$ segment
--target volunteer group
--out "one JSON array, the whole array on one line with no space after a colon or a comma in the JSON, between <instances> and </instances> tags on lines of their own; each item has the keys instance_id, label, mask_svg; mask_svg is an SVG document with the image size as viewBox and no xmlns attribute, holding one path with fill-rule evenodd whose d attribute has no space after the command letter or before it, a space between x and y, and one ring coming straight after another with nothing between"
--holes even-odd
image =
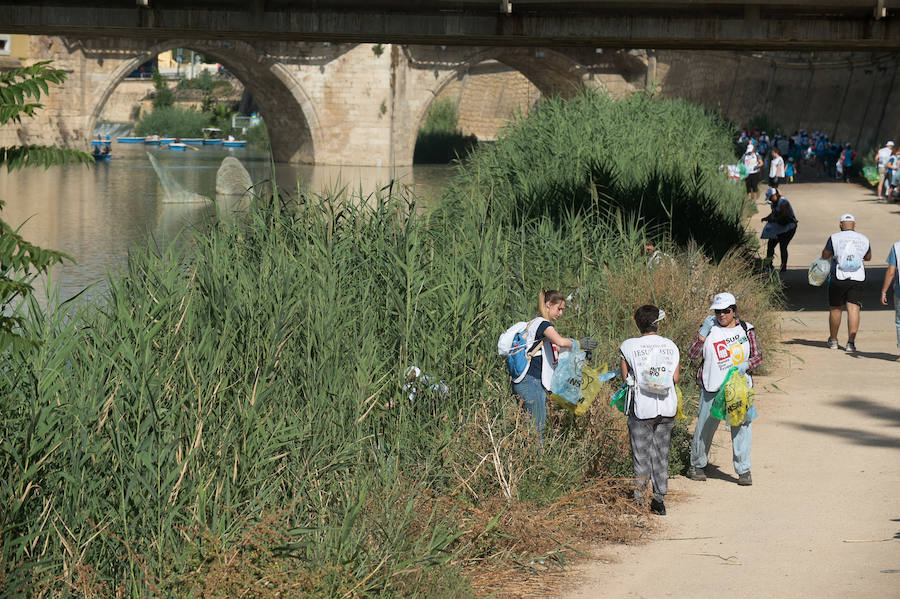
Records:
<instances>
[{"instance_id":1,"label":"volunteer group","mask_svg":"<svg viewBox=\"0 0 900 599\"><path fill-rule=\"evenodd\" d=\"M625 404L635 480L634 498L639 505L648 505L653 513L665 516L670 438L678 406L676 386L681 379L680 352L675 343L659 334L660 325L665 318L665 312L654 305L644 305L635 310L634 320L640 335L623 341L620 348L620 371L625 383ZM697 377L701 392L698 419L691 446L691 464L687 477L697 481L705 480L708 454L718 420L713 409L719 391L732 380L752 388L751 372L763 361L753 325L740 319L736 297L727 291L715 295L709 309L714 312L703 321L687 353L692 358L703 358ZM513 392L521 398L523 407L530 415L540 437L543 432L546 416L546 391L550 386L559 348L572 348L574 340L563 337L552 325L566 309L565 296L557 290L541 291L538 300L539 316L526 324L524 346L529 360L527 370L513 385ZM756 407L745 404L741 413L730 412L728 420L731 427L734 466L738 485L752 485L751 467L752 420L756 418ZM581 349L589 351L596 348L597 342L588 337L580 340Z\"/></svg>"}]
</instances>

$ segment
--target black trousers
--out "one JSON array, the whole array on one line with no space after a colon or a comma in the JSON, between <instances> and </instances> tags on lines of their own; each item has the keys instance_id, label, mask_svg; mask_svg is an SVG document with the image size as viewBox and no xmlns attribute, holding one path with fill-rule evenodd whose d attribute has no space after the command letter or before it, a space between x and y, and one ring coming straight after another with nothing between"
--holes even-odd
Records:
<instances>
[{"instance_id":1,"label":"black trousers","mask_svg":"<svg viewBox=\"0 0 900 599\"><path fill-rule=\"evenodd\" d=\"M788 258L788 245L798 229L795 227L785 232L778 235L776 239L767 239L768 242L766 258L767 261L772 261L774 257L775 246L780 245L781 266L782 270L786 269Z\"/></svg>"}]
</instances>

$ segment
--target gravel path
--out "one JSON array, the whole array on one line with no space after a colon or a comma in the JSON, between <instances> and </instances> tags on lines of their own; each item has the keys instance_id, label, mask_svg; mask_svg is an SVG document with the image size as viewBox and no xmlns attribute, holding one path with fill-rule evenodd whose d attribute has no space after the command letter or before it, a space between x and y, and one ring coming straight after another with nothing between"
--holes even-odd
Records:
<instances>
[{"instance_id":1,"label":"gravel path","mask_svg":"<svg viewBox=\"0 0 900 599\"><path fill-rule=\"evenodd\" d=\"M738 487L731 462L731 442L725 426L720 426L710 457L709 480L699 483L679 476L671 480L667 515L647 544L598 549L597 559L581 568L579 585L567 594L566 598L673 597L900 597L900 363L891 308L882 308L878 302L889 246L900 238L900 205L881 203L864 187L839 183L811 183L786 186L782 191L791 201L801 224L790 248L789 270L784 277L791 309L783 313L783 355L774 374L756 377L759 415L753 426L753 487ZM827 315L823 291L806 284L806 271L845 212L854 213L859 231L871 238L874 259L867 266L868 289L862 314L857 356L826 349ZM763 205L750 224L758 231L767 208ZM847 338L845 316L839 338L842 348Z\"/></svg>"}]
</instances>

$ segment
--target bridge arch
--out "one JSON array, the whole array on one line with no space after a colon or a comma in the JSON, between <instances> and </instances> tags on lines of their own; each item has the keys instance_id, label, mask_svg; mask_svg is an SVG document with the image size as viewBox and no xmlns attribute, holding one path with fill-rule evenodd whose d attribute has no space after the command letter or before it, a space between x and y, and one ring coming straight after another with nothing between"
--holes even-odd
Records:
<instances>
[{"instance_id":1,"label":"bridge arch","mask_svg":"<svg viewBox=\"0 0 900 599\"><path fill-rule=\"evenodd\" d=\"M418 132L433 102L450 83L462 77L475 66L486 61L495 60L521 73L545 96L557 95L570 98L586 87L598 89L620 96L624 90L633 88L626 77L619 73L618 64L611 64L612 70L608 68L597 69L581 56L570 56L562 51L538 48L480 48L455 59L441 58L447 51L441 47L407 47L407 59L412 69L434 74L427 77L428 81L417 98L409 98L409 118L412 125L405 147L397 148L398 155L411 163Z\"/></svg>"},{"instance_id":2,"label":"bridge arch","mask_svg":"<svg viewBox=\"0 0 900 599\"><path fill-rule=\"evenodd\" d=\"M194 50L212 58L224 65L245 87L253 96L267 125L274 159L279 162L293 162L314 163L321 132L313 102L293 75L285 65L272 59L246 42L228 41L175 40L156 43L126 59L106 78L94 94L88 125L88 132L93 130L106 104L116 87L137 67L164 51L180 47Z\"/></svg>"}]
</instances>

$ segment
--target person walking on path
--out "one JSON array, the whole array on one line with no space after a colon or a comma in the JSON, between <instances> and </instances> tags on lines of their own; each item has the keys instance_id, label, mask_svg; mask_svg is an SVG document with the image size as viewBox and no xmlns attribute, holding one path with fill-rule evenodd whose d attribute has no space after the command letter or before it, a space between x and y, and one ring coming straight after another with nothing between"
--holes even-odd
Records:
<instances>
[{"instance_id":1,"label":"person walking on path","mask_svg":"<svg viewBox=\"0 0 900 599\"><path fill-rule=\"evenodd\" d=\"M763 166L763 162L762 158L756 149L753 143L747 145L746 151L740 160L746 173L745 184L746 189L749 199L755 203L758 199L758 185L761 174L760 170Z\"/></svg>"},{"instance_id":2,"label":"person walking on path","mask_svg":"<svg viewBox=\"0 0 900 599\"><path fill-rule=\"evenodd\" d=\"M512 391L522 399L524 408L529 414L541 440L546 419L546 390L550 389L553 372L557 365L559 348L572 348L573 339L561 337L552 324L562 315L566 305L565 296L557 290L541 291L538 295L538 308L540 316L532 320L528 326L527 342L529 362L528 370L521 381L512 383ZM590 351L597 347L596 341L588 337L580 340L581 350Z\"/></svg>"},{"instance_id":3,"label":"person walking on path","mask_svg":"<svg viewBox=\"0 0 900 599\"><path fill-rule=\"evenodd\" d=\"M710 413L713 402L730 369L736 367L740 375L746 376L751 387L753 379L748 374L762 363L763 357L757 341L753 325L738 319L736 299L730 292L715 294L710 310L714 310L716 316L707 316L688 351L690 358L703 358L698 374L698 381L700 385L700 399L698 409L698 418L691 446L691 464L687 474L688 478L697 481L706 481L705 469L711 444L718 422ZM752 484L751 469L752 422L757 416L756 407L751 405L743 422L738 426L731 426L733 453L733 462L739 485L748 486Z\"/></svg>"},{"instance_id":4,"label":"person walking on path","mask_svg":"<svg viewBox=\"0 0 900 599\"><path fill-rule=\"evenodd\" d=\"M887 173L887 163L893 153L894 143L893 141L887 141L885 146L879 149L876 155L876 161L878 176L877 195L879 199L883 197L884 186ZM891 183L888 180L888 185Z\"/></svg>"},{"instance_id":5,"label":"person walking on path","mask_svg":"<svg viewBox=\"0 0 900 599\"><path fill-rule=\"evenodd\" d=\"M780 151L777 147L773 147L771 154L772 156L770 161L768 177L769 186L776 189L785 179L785 163Z\"/></svg>"},{"instance_id":6,"label":"person walking on path","mask_svg":"<svg viewBox=\"0 0 900 599\"><path fill-rule=\"evenodd\" d=\"M773 187L766 190L766 200L770 203L771 213L760 220L766 223L761 234L761 239L766 239L768 244L765 262L766 268L773 269L774 253L776 245L780 246L780 253L781 263L780 272L786 272L788 260L788 245L795 234L797 229L797 220L790 202L780 194L779 190Z\"/></svg>"},{"instance_id":7,"label":"person walking on path","mask_svg":"<svg viewBox=\"0 0 900 599\"><path fill-rule=\"evenodd\" d=\"M900 268L898 268L898 258L900 258L900 241L896 241L892 246L887 259L888 267L886 271L882 288L880 301L883 306L888 306L888 290L893 284L894 294L895 323L897 332L897 347L900 348Z\"/></svg>"},{"instance_id":8,"label":"person walking on path","mask_svg":"<svg viewBox=\"0 0 900 599\"><path fill-rule=\"evenodd\" d=\"M839 349L837 337L842 317L842 311L846 308L848 315L848 341L844 351L851 353L856 352L855 340L859 327L865 271L863 262L871 260L871 246L867 237L855 231L856 221L852 214L847 213L841 216L839 224L840 231L830 236L820 257L827 260L833 258L828 286L829 322L829 331L828 348Z\"/></svg>"},{"instance_id":9,"label":"person walking on path","mask_svg":"<svg viewBox=\"0 0 900 599\"><path fill-rule=\"evenodd\" d=\"M625 340L621 345L621 374L629 384L626 408L635 481L634 498L639 505L645 505L648 487L652 487L651 512L660 515L666 515L664 500L668 490L668 463L671 435L678 403L675 385L680 381L680 353L674 342L658 334L659 324L665 317L665 312L653 305L644 305L637 309L633 317L641 336Z\"/></svg>"}]
</instances>

